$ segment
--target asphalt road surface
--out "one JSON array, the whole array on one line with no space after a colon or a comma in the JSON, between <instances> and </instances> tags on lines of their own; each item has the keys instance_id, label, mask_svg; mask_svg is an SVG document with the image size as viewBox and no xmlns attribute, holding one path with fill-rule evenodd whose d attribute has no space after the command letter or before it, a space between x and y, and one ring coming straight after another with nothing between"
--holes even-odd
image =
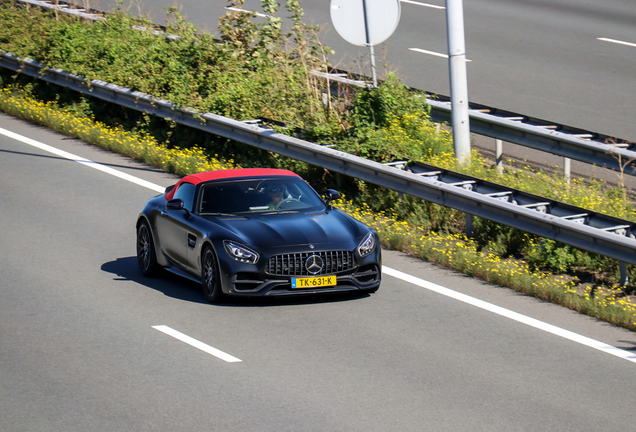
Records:
<instances>
[{"instance_id":1,"label":"asphalt road surface","mask_svg":"<svg viewBox=\"0 0 636 432\"><path fill-rule=\"evenodd\" d=\"M636 335L578 314L391 251L384 251L384 282L376 295L342 296L261 301L233 301L217 306L205 302L196 284L174 277L147 279L141 276L135 261L135 220L145 200L157 193L149 187L170 185L177 179L147 166L0 114L0 331L0 431L29 431L426 431L574 431L633 430L636 419L632 403L636 378ZM205 345L198 348L168 334L170 328Z\"/></svg>"},{"instance_id":2,"label":"asphalt road surface","mask_svg":"<svg viewBox=\"0 0 636 432\"><path fill-rule=\"evenodd\" d=\"M635 106L636 82L636 9L632 0L606 0L601 2L592 0L471 0L463 2L464 12L469 97L469 101L633 141L636 140ZM447 53L446 19L443 0L402 0L401 5L401 19L396 31L385 43L375 47L379 76L386 70L396 71L409 86L444 95L450 95L448 60L438 55ZM331 24L328 0L301 0L306 22L323 26L321 41L337 51L331 62L339 68L371 76L368 49L351 45L339 36ZM203 31L217 33L218 18L223 15L228 4L225 0L154 0L150 2L123 0L131 12L147 14L154 22L165 23L165 9L178 4L183 15ZM103 10L112 8L116 3L112 0L93 1L89 5ZM260 0L246 0L245 8L261 11Z\"/></svg>"}]
</instances>

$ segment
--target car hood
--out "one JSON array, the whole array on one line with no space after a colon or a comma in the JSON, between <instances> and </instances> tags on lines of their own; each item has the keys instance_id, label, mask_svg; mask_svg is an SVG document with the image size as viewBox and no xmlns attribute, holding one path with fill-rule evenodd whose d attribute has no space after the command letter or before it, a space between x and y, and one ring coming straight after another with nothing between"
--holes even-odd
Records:
<instances>
[{"instance_id":1,"label":"car hood","mask_svg":"<svg viewBox=\"0 0 636 432\"><path fill-rule=\"evenodd\" d=\"M217 223L233 233L245 244L261 249L272 249L283 247L311 244L317 246L326 244L341 245L353 242L362 235L365 226L336 209L317 213L296 212L272 214L265 214L236 218L229 217L216 219Z\"/></svg>"}]
</instances>

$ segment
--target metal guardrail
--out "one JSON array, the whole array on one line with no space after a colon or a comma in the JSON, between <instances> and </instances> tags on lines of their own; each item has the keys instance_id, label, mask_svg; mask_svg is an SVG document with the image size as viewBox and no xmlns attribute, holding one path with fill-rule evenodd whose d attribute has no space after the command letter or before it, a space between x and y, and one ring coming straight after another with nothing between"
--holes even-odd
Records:
<instances>
[{"instance_id":1,"label":"metal guardrail","mask_svg":"<svg viewBox=\"0 0 636 432\"><path fill-rule=\"evenodd\" d=\"M590 211L580 207L544 198L540 196L523 191L455 172L439 168L429 164L411 161L404 165L404 169L424 178L458 187L505 202L554 216L580 224L584 224L603 231L634 238L631 234L636 224L617 218L600 213Z\"/></svg>"},{"instance_id":2,"label":"metal guardrail","mask_svg":"<svg viewBox=\"0 0 636 432\"><path fill-rule=\"evenodd\" d=\"M606 168L636 176L636 145L621 139L559 124L495 108L469 102L470 131L474 133L509 142ZM451 117L451 106L449 98L438 95L436 99L427 98L427 102L431 107L431 117L435 122L449 122ZM338 85L348 85L361 87L370 86L367 81L350 79L337 73L332 74L316 71L311 71L315 75L332 81L332 93L338 94Z\"/></svg>"},{"instance_id":3,"label":"metal guardrail","mask_svg":"<svg viewBox=\"0 0 636 432\"><path fill-rule=\"evenodd\" d=\"M621 172L621 160L625 174L636 175L636 149L632 143L628 143L616 138L558 125L521 115L492 108L476 108L472 105L469 110L470 126L471 132L524 146ZM431 116L436 121L445 122L449 120L451 109L450 102L435 100L427 100L431 108Z\"/></svg>"},{"instance_id":4,"label":"metal guardrail","mask_svg":"<svg viewBox=\"0 0 636 432\"><path fill-rule=\"evenodd\" d=\"M45 69L37 62L30 59L21 59L9 53L1 53L0 66L117 104L164 118L217 135L299 160L429 201L576 247L636 265L636 239L631 234L636 228L634 223L606 216L462 175L421 164L410 164L410 171L366 160L359 157L285 135L251 124L208 113L199 113L189 108L178 108L168 101L99 80L90 81L59 69Z\"/></svg>"}]
</instances>

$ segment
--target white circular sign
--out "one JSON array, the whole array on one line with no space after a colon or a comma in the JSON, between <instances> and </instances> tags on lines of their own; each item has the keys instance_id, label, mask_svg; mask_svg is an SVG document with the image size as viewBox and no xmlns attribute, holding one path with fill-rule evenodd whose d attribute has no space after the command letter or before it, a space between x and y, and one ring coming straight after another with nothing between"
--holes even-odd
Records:
<instances>
[{"instance_id":1,"label":"white circular sign","mask_svg":"<svg viewBox=\"0 0 636 432\"><path fill-rule=\"evenodd\" d=\"M330 13L332 22L339 35L349 43L360 46L376 45L382 43L391 36L397 27L400 19L400 0L331 0ZM367 25L365 29L365 8L366 10ZM367 28L369 34L367 39Z\"/></svg>"}]
</instances>

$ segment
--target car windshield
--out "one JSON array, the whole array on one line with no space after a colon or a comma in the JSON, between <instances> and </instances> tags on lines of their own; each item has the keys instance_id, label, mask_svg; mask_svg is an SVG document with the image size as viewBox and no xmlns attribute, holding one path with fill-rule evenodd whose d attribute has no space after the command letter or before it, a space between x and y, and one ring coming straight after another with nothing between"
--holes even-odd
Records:
<instances>
[{"instance_id":1,"label":"car windshield","mask_svg":"<svg viewBox=\"0 0 636 432\"><path fill-rule=\"evenodd\" d=\"M211 182L202 186L198 201L198 213L203 215L208 214L239 214L290 211L307 210L316 208L324 210L324 205L317 193L303 179L292 177L278 177L265 179L249 179L218 182Z\"/></svg>"}]
</instances>

